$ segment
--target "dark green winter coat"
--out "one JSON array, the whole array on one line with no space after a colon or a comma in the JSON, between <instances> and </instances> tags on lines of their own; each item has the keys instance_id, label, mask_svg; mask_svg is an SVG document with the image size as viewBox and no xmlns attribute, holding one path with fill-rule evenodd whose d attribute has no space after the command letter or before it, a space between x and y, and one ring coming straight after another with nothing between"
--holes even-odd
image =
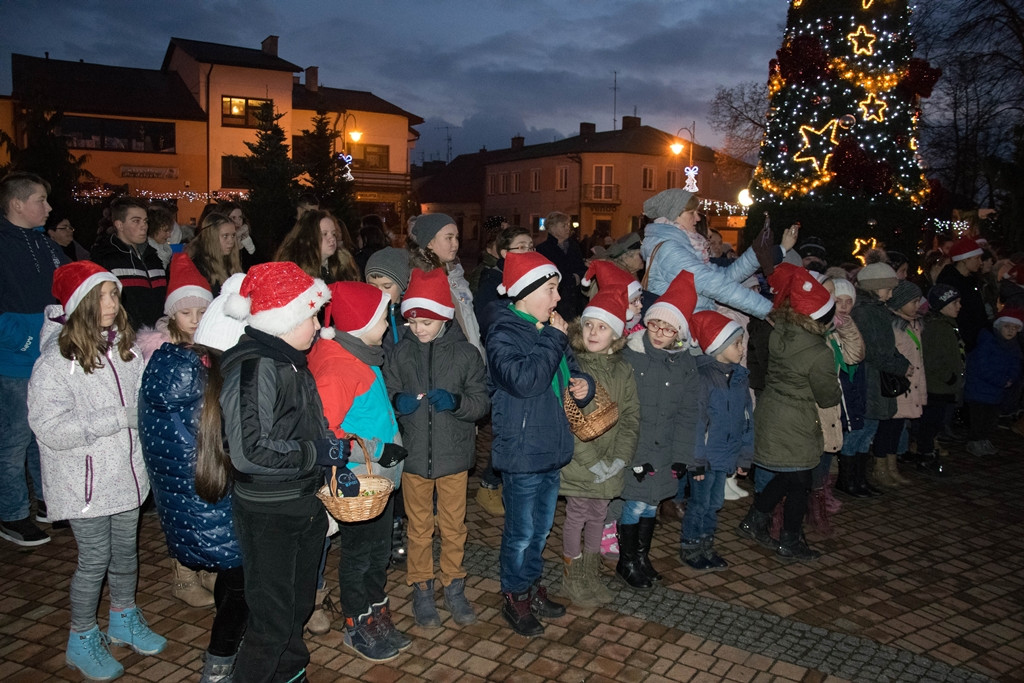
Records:
<instances>
[{"instance_id":1,"label":"dark green winter coat","mask_svg":"<svg viewBox=\"0 0 1024 683\"><path fill-rule=\"evenodd\" d=\"M795 313L787 307L771 314L776 323L769 339L769 362L765 388L759 397L754 412L755 463L768 469L796 470L812 468L819 463L824 443L818 408L828 408L841 403L841 393L833 352L825 340L826 327L806 316Z\"/></svg>"},{"instance_id":2,"label":"dark green winter coat","mask_svg":"<svg viewBox=\"0 0 1024 683\"><path fill-rule=\"evenodd\" d=\"M565 496L611 500L622 493L626 468L630 465L637 444L640 416L639 400L632 367L622 356L621 348L626 340L619 340L614 344L615 352L598 354L587 352L583 342L579 322L573 322L569 330L570 343L582 370L590 375L608 391L612 401L617 402L619 415L617 422L605 434L585 443L574 436L574 454L572 460L560 472L560 494ZM595 409L593 402L582 411L587 414Z\"/></svg>"},{"instance_id":3,"label":"dark green winter coat","mask_svg":"<svg viewBox=\"0 0 1024 683\"><path fill-rule=\"evenodd\" d=\"M470 470L475 457L475 421L486 415L490 405L483 361L478 350L467 341L459 325L448 321L444 333L428 344L421 343L409 329L405 330L402 341L388 354L383 370L389 397L393 400L397 393L424 394L436 388L444 389L459 398L458 408L451 411L436 411L426 398L422 398L420 407L411 414L398 416L398 422L408 456L404 463L404 471L430 480Z\"/></svg>"},{"instance_id":4,"label":"dark green winter coat","mask_svg":"<svg viewBox=\"0 0 1024 683\"><path fill-rule=\"evenodd\" d=\"M902 377L906 376L910 364L909 360L897 350L893 321L894 315L889 308L872 293L864 290L858 290L857 302L851 312L851 316L862 336L865 347L865 357L861 367L865 370L866 392L866 418L880 420L889 420L896 414L897 406L896 397L883 397L880 388L880 373L884 371Z\"/></svg>"},{"instance_id":5,"label":"dark green winter coat","mask_svg":"<svg viewBox=\"0 0 1024 683\"><path fill-rule=\"evenodd\" d=\"M941 395L944 399L952 401L962 392L964 384L965 356L964 343L960 336L956 319L933 311L926 319L921 339L928 395Z\"/></svg>"}]
</instances>

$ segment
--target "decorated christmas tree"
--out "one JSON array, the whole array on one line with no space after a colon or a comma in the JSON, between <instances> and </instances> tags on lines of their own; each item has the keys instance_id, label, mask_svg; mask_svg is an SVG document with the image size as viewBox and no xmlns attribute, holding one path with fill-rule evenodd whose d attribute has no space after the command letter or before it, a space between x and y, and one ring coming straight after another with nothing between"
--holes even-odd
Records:
<instances>
[{"instance_id":1,"label":"decorated christmas tree","mask_svg":"<svg viewBox=\"0 0 1024 683\"><path fill-rule=\"evenodd\" d=\"M806 234L814 234L828 245L832 262L849 260L854 238L874 237L904 249L916 241L929 186L922 172L918 150L918 131L921 98L928 97L940 73L912 56L915 48L910 29L911 11L906 0L791 0L782 47L770 64L768 121L751 190L756 203L751 212L750 229L760 228L766 209L778 225L800 220Z\"/></svg>"}]
</instances>

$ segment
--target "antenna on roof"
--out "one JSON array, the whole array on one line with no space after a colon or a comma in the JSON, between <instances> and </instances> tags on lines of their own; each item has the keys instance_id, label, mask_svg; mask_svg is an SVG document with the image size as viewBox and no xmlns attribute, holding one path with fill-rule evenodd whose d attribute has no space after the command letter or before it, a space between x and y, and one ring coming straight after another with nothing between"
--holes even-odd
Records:
<instances>
[{"instance_id":1,"label":"antenna on roof","mask_svg":"<svg viewBox=\"0 0 1024 683\"><path fill-rule=\"evenodd\" d=\"M446 137L445 135L447 154L446 159L446 163L450 163L452 158L452 137L450 131L450 126L436 126L435 129L442 129L446 131Z\"/></svg>"},{"instance_id":2,"label":"antenna on roof","mask_svg":"<svg viewBox=\"0 0 1024 683\"><path fill-rule=\"evenodd\" d=\"M613 131L617 129L617 71L613 71L613 85L611 89L613 90Z\"/></svg>"}]
</instances>

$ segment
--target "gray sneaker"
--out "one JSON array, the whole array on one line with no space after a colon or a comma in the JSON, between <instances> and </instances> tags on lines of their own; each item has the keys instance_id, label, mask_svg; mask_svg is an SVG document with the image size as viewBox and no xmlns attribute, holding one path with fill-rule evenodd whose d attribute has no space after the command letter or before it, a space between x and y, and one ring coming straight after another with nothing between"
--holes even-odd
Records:
<instances>
[{"instance_id":1,"label":"gray sneaker","mask_svg":"<svg viewBox=\"0 0 1024 683\"><path fill-rule=\"evenodd\" d=\"M35 525L30 518L26 517L20 520L10 521L0 521L0 537L20 546L29 547L41 545L51 541L50 537Z\"/></svg>"},{"instance_id":2,"label":"gray sneaker","mask_svg":"<svg viewBox=\"0 0 1024 683\"><path fill-rule=\"evenodd\" d=\"M990 453L985 446L985 441L981 440L969 441L966 448L968 454L977 457L982 457L990 455Z\"/></svg>"}]
</instances>

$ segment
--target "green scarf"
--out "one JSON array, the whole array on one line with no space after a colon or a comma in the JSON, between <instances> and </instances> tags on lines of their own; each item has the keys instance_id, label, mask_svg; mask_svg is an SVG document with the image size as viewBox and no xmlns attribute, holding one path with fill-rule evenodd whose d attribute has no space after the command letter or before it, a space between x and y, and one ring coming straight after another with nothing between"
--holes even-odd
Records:
<instances>
[{"instance_id":1,"label":"green scarf","mask_svg":"<svg viewBox=\"0 0 1024 683\"><path fill-rule=\"evenodd\" d=\"M850 382L853 382L858 366L856 365L848 365L843 359L842 351L835 337L831 336L828 339L833 351L837 373L841 371L847 374Z\"/></svg>"},{"instance_id":2,"label":"green scarf","mask_svg":"<svg viewBox=\"0 0 1024 683\"><path fill-rule=\"evenodd\" d=\"M566 357L563 353L560 360L558 367L552 379L551 385L552 389L559 401L563 400L563 393L569 383L570 371ZM534 317L516 308L513 304L509 304L508 308L518 316L536 326L539 321Z\"/></svg>"}]
</instances>

